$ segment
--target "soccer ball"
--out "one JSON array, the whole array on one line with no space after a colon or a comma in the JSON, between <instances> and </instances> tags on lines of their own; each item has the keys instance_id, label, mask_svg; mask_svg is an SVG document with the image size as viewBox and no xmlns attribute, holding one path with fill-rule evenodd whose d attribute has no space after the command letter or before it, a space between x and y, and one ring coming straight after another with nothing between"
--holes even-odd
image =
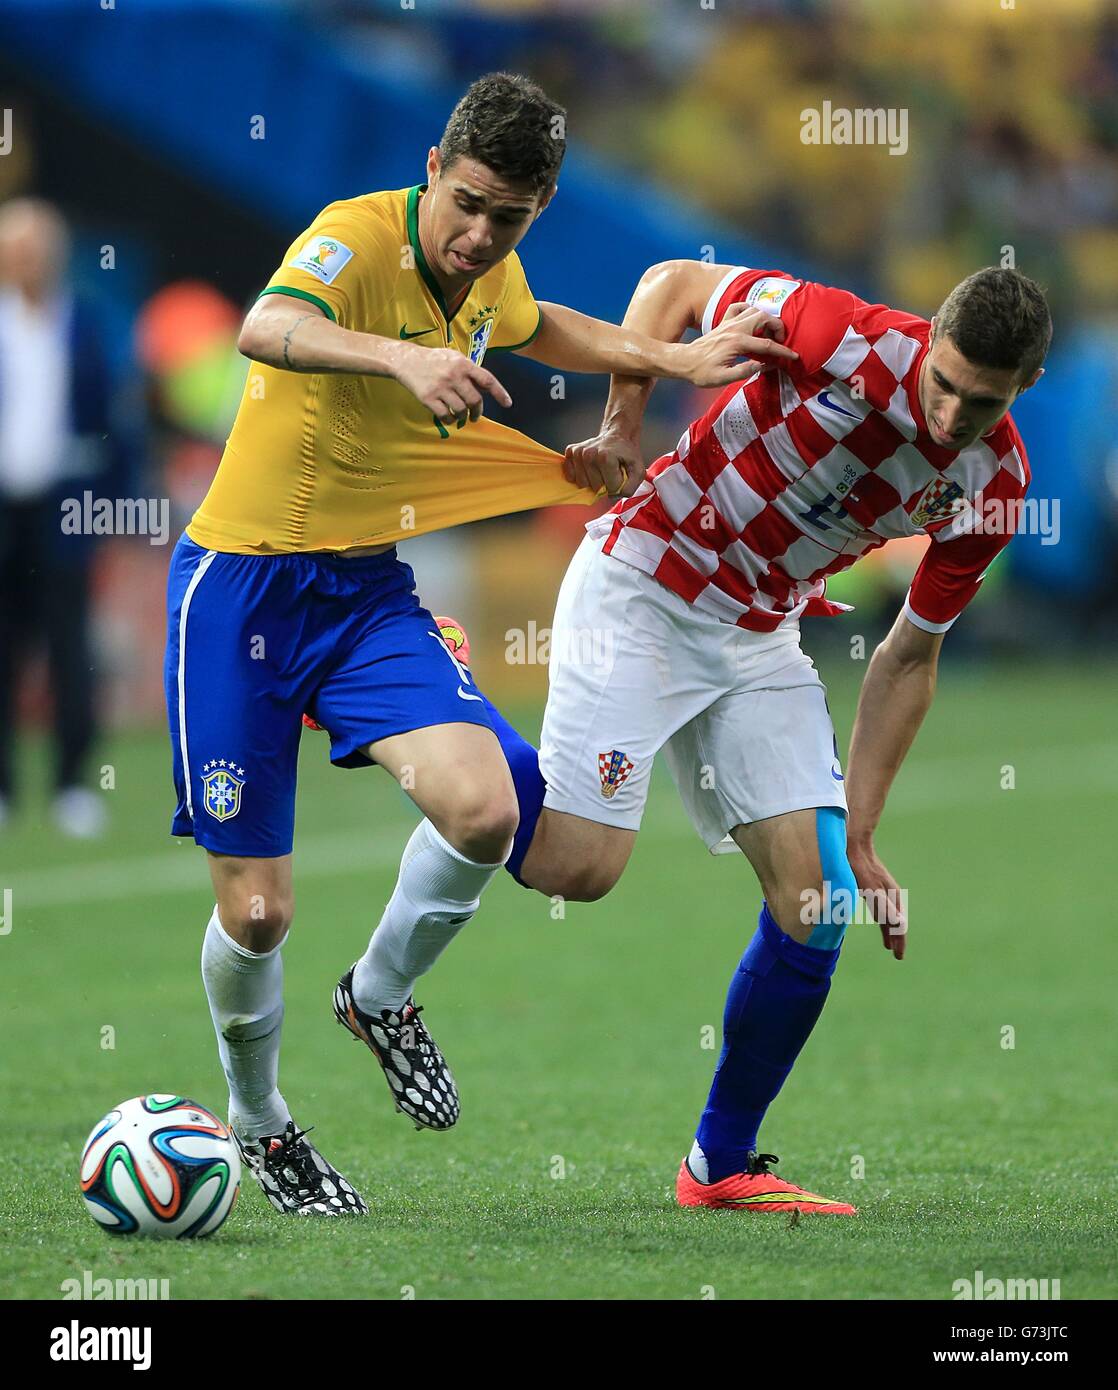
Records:
<instances>
[{"instance_id":1,"label":"soccer ball","mask_svg":"<svg viewBox=\"0 0 1118 1390\"><path fill-rule=\"evenodd\" d=\"M177 1095L153 1094L124 1101L97 1123L84 1146L80 1167L81 1190L90 1215L109 1233L170 1238L205 1236L217 1230L230 1212L239 1189L241 1168L236 1144L226 1124L197 1103Z\"/></svg>"}]
</instances>

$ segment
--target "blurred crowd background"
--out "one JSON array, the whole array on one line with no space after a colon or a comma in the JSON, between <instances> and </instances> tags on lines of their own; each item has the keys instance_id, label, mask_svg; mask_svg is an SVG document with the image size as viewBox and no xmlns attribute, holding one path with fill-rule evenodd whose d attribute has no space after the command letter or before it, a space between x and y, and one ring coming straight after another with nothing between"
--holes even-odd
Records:
<instances>
[{"instance_id":1,"label":"blurred crowd background","mask_svg":"<svg viewBox=\"0 0 1118 1390\"><path fill-rule=\"evenodd\" d=\"M290 242L328 201L422 181L424 160L462 88L486 70L524 71L567 107L569 152L556 200L520 252L536 295L618 320L643 269L673 256L783 268L930 316L955 282L981 265L1011 261L1048 287L1057 329L1045 379L1014 411L1031 456L1036 496L1060 501L1060 542L1018 538L947 647L949 660L1113 650L1118 624L1118 6L1110 0L943 0L935 6L891 0L415 0L315 0L300 4L190 0L0 0L0 824L17 794L10 747L15 728L56 723L55 819L67 833L95 835L102 822L82 769L98 730L158 726L162 716L163 581L172 545L211 480L248 366L233 346L242 315ZM427 604L469 625L479 678L498 701L543 698L547 667L506 660L509 631L547 627L560 576L589 513L566 508L472 526L405 546ZM4 463L4 451L28 424L12 412L22 375L37 382L21 303L82 306L33 350L72 353L64 401L54 400L55 432L85 444L48 465ZM832 587L856 614L804 628L808 649L873 637L890 621L921 551L922 542L889 546ZM571 378L557 403L544 370L506 357L500 370L516 401L508 422L556 448L596 432L605 382ZM166 502L167 535L58 536L60 498L91 494ZM802 111L830 106L907 111L907 149L802 142ZM646 439L649 457L671 447L685 422L706 407L702 393L662 386L654 393Z\"/></svg>"}]
</instances>

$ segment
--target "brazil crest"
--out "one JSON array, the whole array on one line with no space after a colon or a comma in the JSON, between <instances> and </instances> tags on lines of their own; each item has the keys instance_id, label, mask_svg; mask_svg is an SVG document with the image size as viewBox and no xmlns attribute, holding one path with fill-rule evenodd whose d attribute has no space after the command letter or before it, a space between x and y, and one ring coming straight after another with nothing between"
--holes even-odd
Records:
<instances>
[{"instance_id":1,"label":"brazil crest","mask_svg":"<svg viewBox=\"0 0 1118 1390\"><path fill-rule=\"evenodd\" d=\"M470 361L477 365L482 364L495 321L493 316L496 312L496 306L486 305L470 319L469 324L471 331L468 354Z\"/></svg>"},{"instance_id":2,"label":"brazil crest","mask_svg":"<svg viewBox=\"0 0 1118 1390\"><path fill-rule=\"evenodd\" d=\"M241 795L245 782L244 769L235 765L233 761L222 759L204 764L202 780L204 808L216 820L223 821L236 816L241 808Z\"/></svg>"}]
</instances>

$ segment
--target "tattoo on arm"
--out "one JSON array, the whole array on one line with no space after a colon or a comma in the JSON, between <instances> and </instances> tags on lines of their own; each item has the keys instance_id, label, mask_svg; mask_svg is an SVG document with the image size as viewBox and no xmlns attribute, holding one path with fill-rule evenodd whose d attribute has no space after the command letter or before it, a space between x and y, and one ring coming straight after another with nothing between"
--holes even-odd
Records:
<instances>
[{"instance_id":1,"label":"tattoo on arm","mask_svg":"<svg viewBox=\"0 0 1118 1390\"><path fill-rule=\"evenodd\" d=\"M292 359L290 352L292 335L297 328L304 322L320 316L312 314L306 314L293 321L284 334L283 341L283 360L286 367L292 370L299 370L298 366Z\"/></svg>"}]
</instances>

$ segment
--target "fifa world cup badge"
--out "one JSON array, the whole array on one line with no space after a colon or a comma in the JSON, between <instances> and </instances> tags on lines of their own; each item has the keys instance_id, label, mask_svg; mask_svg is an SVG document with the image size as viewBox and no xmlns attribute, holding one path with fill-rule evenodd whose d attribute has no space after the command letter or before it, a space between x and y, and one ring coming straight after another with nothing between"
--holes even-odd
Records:
<instances>
[{"instance_id":1,"label":"fifa world cup badge","mask_svg":"<svg viewBox=\"0 0 1118 1390\"><path fill-rule=\"evenodd\" d=\"M220 822L236 816L241 808L241 794L245 781L245 770L232 760L211 760L203 765L202 785L204 790L204 807L209 814Z\"/></svg>"},{"instance_id":2,"label":"fifa world cup badge","mask_svg":"<svg viewBox=\"0 0 1118 1390\"><path fill-rule=\"evenodd\" d=\"M635 765L619 750L598 754L598 765L603 797L611 799L627 779Z\"/></svg>"}]
</instances>

